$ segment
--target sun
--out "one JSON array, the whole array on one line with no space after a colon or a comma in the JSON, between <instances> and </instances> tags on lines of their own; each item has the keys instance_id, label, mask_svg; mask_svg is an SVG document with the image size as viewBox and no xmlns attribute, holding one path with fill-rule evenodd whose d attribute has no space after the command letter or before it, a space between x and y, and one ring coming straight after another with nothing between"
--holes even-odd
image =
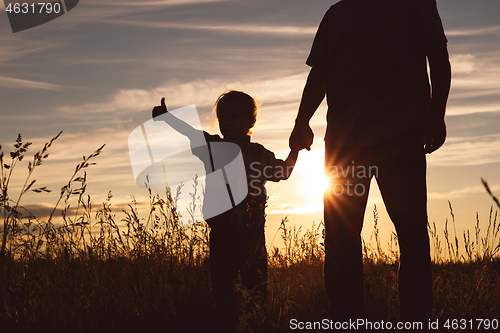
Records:
<instances>
[{"instance_id":1,"label":"sun","mask_svg":"<svg viewBox=\"0 0 500 333\"><path fill-rule=\"evenodd\" d=\"M324 175L321 169L321 173L317 172L306 174L303 179L302 183L302 187L304 190L304 194L308 197L319 200L323 200L323 196L328 187L328 180Z\"/></svg>"},{"instance_id":2,"label":"sun","mask_svg":"<svg viewBox=\"0 0 500 333\"><path fill-rule=\"evenodd\" d=\"M303 153L303 157L297 162L298 171L301 175L301 182L300 187L302 191L302 195L314 201L322 201L324 193L329 186L327 177L324 174L324 149L315 149L311 151Z\"/></svg>"}]
</instances>

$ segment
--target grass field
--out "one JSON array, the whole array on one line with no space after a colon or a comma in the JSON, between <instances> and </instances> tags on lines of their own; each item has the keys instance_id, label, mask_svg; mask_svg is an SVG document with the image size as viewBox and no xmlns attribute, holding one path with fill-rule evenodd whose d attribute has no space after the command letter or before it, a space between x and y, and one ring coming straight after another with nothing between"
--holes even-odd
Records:
<instances>
[{"instance_id":1,"label":"grass field","mask_svg":"<svg viewBox=\"0 0 500 333\"><path fill-rule=\"evenodd\" d=\"M9 198L9 183L13 170L23 158L30 145L19 136L11 156L1 155L1 178L0 215L3 220L0 257L0 332L13 332L198 332L219 325L213 318L208 256L209 227L203 222L181 227L175 212L176 194L150 195L149 212L139 212L133 199L120 222L115 220L116 216L110 207L112 195L96 210L85 190L87 182L85 169L91 166L103 147L87 157L75 168L75 173L61 191L59 199L47 221L38 219L22 207L22 196L29 191L42 192L47 188L36 188L31 178L34 169L43 163L56 136L29 163L26 181L18 197L14 199ZM471 325L477 328L477 319L487 319L491 329L500 316L500 295L499 222L493 205L488 222L476 221L475 231L458 236L449 234L447 221L443 237L437 234L435 225L429 225L433 259L434 319L444 323L448 320L472 319ZM252 293L241 287L238 292L241 296L239 330L247 332L288 332L292 318L302 322L321 321L325 316L328 304L323 284L323 265L322 224L315 225L309 230L298 229L284 217L279 230L285 247L268 249L269 265L268 304L263 308L252 301ZM373 236L365 245L365 307L367 320L396 322L400 321L397 285L398 256L397 239L394 235L388 248L380 244L376 210ZM460 322L445 332L461 332ZM59 208L63 214L56 222L55 213ZM450 204L451 222L455 219Z\"/></svg>"}]
</instances>

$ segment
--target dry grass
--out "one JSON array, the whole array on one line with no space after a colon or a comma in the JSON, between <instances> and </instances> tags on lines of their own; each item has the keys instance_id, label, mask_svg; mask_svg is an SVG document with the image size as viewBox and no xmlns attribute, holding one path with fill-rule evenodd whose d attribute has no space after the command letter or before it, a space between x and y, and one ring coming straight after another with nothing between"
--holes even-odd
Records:
<instances>
[{"instance_id":1,"label":"dry grass","mask_svg":"<svg viewBox=\"0 0 500 333\"><path fill-rule=\"evenodd\" d=\"M102 151L101 147L78 164L71 179L61 190L60 197L47 221L40 220L25 210L21 203L22 196L29 191L48 191L45 187L35 188L32 173L48 156L47 151L59 135L45 145L29 164L28 175L20 195L13 201L9 196L9 183L13 170L24 157L30 145L19 136L9 160L1 153L1 170L0 215L3 219L0 258L0 326L4 332L27 331L56 332L122 331L177 332L199 331L218 326L213 322L208 257L208 226L203 222L196 222L187 227L180 226L175 207L179 193L172 195L168 190L161 196L149 192L149 211L144 215L138 211L134 198L123 214L124 218L118 223L111 207L112 194L96 211L89 196L85 196L86 182L85 170ZM324 253L321 223L304 232L284 218L279 229L284 245L283 249L269 249L268 305L264 309L252 301L252 294L243 288L239 290L242 302L239 329L248 332L278 332L287 330L293 317L302 321L317 321L324 317L328 304L323 285L323 261ZM450 235L446 220L443 244L434 224L429 226L434 264L434 317L441 320L452 319L500 318L500 296L499 223L492 207L485 235L478 220L472 236L466 231L461 242L455 231ZM380 242L377 210L374 214L375 226L372 236L364 246L366 311L368 320L399 321L397 282L398 256L397 236L393 234L386 251ZM63 204L61 222L55 223L54 212ZM450 203L451 223L454 227L454 214ZM193 194L193 206L197 199Z\"/></svg>"}]
</instances>

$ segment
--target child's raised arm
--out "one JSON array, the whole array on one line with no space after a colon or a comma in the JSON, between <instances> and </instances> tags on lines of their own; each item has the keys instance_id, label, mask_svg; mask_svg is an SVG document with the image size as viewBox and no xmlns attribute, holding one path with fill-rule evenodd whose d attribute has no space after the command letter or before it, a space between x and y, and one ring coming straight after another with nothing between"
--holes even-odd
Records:
<instances>
[{"instance_id":1,"label":"child's raised arm","mask_svg":"<svg viewBox=\"0 0 500 333\"><path fill-rule=\"evenodd\" d=\"M161 101L161 106L155 106L152 111L152 117L157 121L163 120L168 124L174 129L183 135L187 136L189 138L193 138L201 132L187 123L168 112L165 102L164 96ZM160 116L162 118L155 119Z\"/></svg>"}]
</instances>

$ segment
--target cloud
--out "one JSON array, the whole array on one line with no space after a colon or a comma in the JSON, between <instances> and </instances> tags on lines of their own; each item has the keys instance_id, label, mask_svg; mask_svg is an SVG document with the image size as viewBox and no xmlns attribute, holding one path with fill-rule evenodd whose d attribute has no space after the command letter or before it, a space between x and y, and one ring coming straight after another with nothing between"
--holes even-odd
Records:
<instances>
[{"instance_id":1,"label":"cloud","mask_svg":"<svg viewBox=\"0 0 500 333\"><path fill-rule=\"evenodd\" d=\"M163 7L168 6L187 5L196 4L210 3L219 2L224 2L235 1L233 0L167 0L145 1L138 1L132 0L128 1L119 0L115 1L111 0L106 2L114 5L123 6L159 6Z\"/></svg>"},{"instance_id":2,"label":"cloud","mask_svg":"<svg viewBox=\"0 0 500 333\"><path fill-rule=\"evenodd\" d=\"M309 214L320 211L323 211L323 202L318 203L302 204L277 204L270 206L266 209L266 214L290 215L295 214Z\"/></svg>"},{"instance_id":3,"label":"cloud","mask_svg":"<svg viewBox=\"0 0 500 333\"><path fill-rule=\"evenodd\" d=\"M10 34L4 33L6 34L0 34L0 66L4 67L1 69L5 72L5 65L14 60L18 60L35 54L41 54L60 45L60 42L51 40L30 40L23 35L10 33Z\"/></svg>"},{"instance_id":4,"label":"cloud","mask_svg":"<svg viewBox=\"0 0 500 333\"><path fill-rule=\"evenodd\" d=\"M500 126L500 112L486 112L482 113L472 113L464 115L447 117L446 120L449 132L450 138L448 138L448 142L453 142L458 138L472 138L481 136L498 134Z\"/></svg>"},{"instance_id":5,"label":"cloud","mask_svg":"<svg viewBox=\"0 0 500 333\"><path fill-rule=\"evenodd\" d=\"M468 195L482 193L486 193L484 186L471 186L443 193L433 192L428 193L428 199L453 199L463 197ZM500 184L490 186L491 191L495 192L500 190Z\"/></svg>"},{"instance_id":6,"label":"cloud","mask_svg":"<svg viewBox=\"0 0 500 333\"><path fill-rule=\"evenodd\" d=\"M19 209L22 215L27 217L31 216L37 219L41 222L46 222L52 213L55 205L45 204L30 204L22 205ZM70 221L76 222L80 222L78 219L83 216L84 212L82 206L79 207L76 201L70 203L70 206L66 209L67 222L70 223ZM109 206L112 210L112 214L119 213L123 210L130 211L129 202L114 202L112 199ZM91 200L91 223L94 228L93 232L98 232L98 227L95 228L97 222L95 217L97 211L103 208L102 204ZM64 204L60 204L54 212L52 216L52 222L56 224L63 222L61 215L61 211L65 208ZM146 216L150 209L149 203L143 200L142 202L135 204L140 216L141 213ZM123 221L114 221L118 223L119 228L123 226ZM86 200L84 204L88 204Z\"/></svg>"},{"instance_id":7,"label":"cloud","mask_svg":"<svg viewBox=\"0 0 500 333\"><path fill-rule=\"evenodd\" d=\"M500 162L500 134L493 134L480 137L462 138L450 138L444 146L438 151L428 157L428 164L434 166L444 166L448 167L457 166L473 166Z\"/></svg>"},{"instance_id":8,"label":"cloud","mask_svg":"<svg viewBox=\"0 0 500 333\"><path fill-rule=\"evenodd\" d=\"M466 29L461 29L446 31L446 35L449 36L481 36L496 35L500 35L500 26L493 26L489 27L485 27L465 30Z\"/></svg>"},{"instance_id":9,"label":"cloud","mask_svg":"<svg viewBox=\"0 0 500 333\"><path fill-rule=\"evenodd\" d=\"M482 112L495 112L500 110L500 100L497 93L500 89L500 80L497 79L500 75L500 58L496 55L477 53L479 54L465 53L451 56L452 70L452 78L450 98L447 110L447 114L452 115L461 115Z\"/></svg>"},{"instance_id":10,"label":"cloud","mask_svg":"<svg viewBox=\"0 0 500 333\"><path fill-rule=\"evenodd\" d=\"M485 103L487 102L480 103L466 102L462 102L462 105L456 105L454 104L447 107L447 115L453 116L454 115L464 115L476 113L491 112L496 112L500 111L500 100L499 102ZM469 96L472 95L477 98L478 93L473 93L471 92Z\"/></svg>"},{"instance_id":11,"label":"cloud","mask_svg":"<svg viewBox=\"0 0 500 333\"><path fill-rule=\"evenodd\" d=\"M484 76L482 72L480 75L476 75L462 78L456 78L452 80L452 88L466 89L466 90L476 94L480 94L489 93L499 89L500 87L500 83L498 79L497 80L498 76L494 76L484 72ZM490 70L494 73L498 73L498 68L491 68Z\"/></svg>"},{"instance_id":12,"label":"cloud","mask_svg":"<svg viewBox=\"0 0 500 333\"><path fill-rule=\"evenodd\" d=\"M135 18L143 14L151 13L155 14L160 10L168 9L177 6L193 6L213 3L230 2L237 2L233 0L169 0L147 1L142 2L134 0L127 1L121 0L89 0L85 1L80 1L79 5L61 20L59 20L59 25L53 29L66 29L68 25L72 26L83 23L101 23L105 24L109 23L112 18L126 19ZM64 25L61 23L64 19Z\"/></svg>"},{"instance_id":13,"label":"cloud","mask_svg":"<svg viewBox=\"0 0 500 333\"><path fill-rule=\"evenodd\" d=\"M154 105L158 105L162 97L166 97L167 106L172 105L179 107L195 104L199 107L212 106L218 95L227 89L236 89L245 91L272 108L274 103L283 103L293 101L298 104L303 86L305 82L306 74L302 73L273 79L257 79L245 82L241 81L226 81L218 83L212 80L198 80L185 83L163 85L152 90L136 89L122 89L107 97L107 101L74 106L62 106L57 109L61 112L76 115L82 114L115 113L122 114L135 112L139 110L151 110Z\"/></svg>"},{"instance_id":14,"label":"cloud","mask_svg":"<svg viewBox=\"0 0 500 333\"><path fill-rule=\"evenodd\" d=\"M84 114L122 114L138 112L136 110L151 110L156 105L158 105L162 97L166 97L167 106L172 105L184 106L192 104L196 104L200 106L206 106L212 104L217 96L222 90L221 85L209 80L200 80L176 85L169 85L155 88L150 91L141 89L122 89L108 97L106 101L75 106L60 106L57 111L73 115Z\"/></svg>"},{"instance_id":15,"label":"cloud","mask_svg":"<svg viewBox=\"0 0 500 333\"><path fill-rule=\"evenodd\" d=\"M475 60L475 56L471 54L456 54L450 56L450 61L452 65L452 71L454 75L463 74L469 74L474 71L476 63Z\"/></svg>"},{"instance_id":16,"label":"cloud","mask_svg":"<svg viewBox=\"0 0 500 333\"><path fill-rule=\"evenodd\" d=\"M53 90L62 90L65 88L59 85L48 83L36 81L20 79L5 77L0 75L0 87L12 89L21 89L25 88L30 89Z\"/></svg>"},{"instance_id":17,"label":"cloud","mask_svg":"<svg viewBox=\"0 0 500 333\"><path fill-rule=\"evenodd\" d=\"M263 144L272 151L283 150L276 155L280 158L285 158L288 153L282 149L286 144L296 116L302 90L308 73L293 74L273 79L257 78L247 81L226 81L216 82L212 80L199 80L177 84L170 83L149 90L139 89L122 89L106 97L100 102L93 102L80 105L64 105L57 108L57 116L80 126L92 124L93 128L99 128L111 123L131 129L134 122L137 126L148 118L154 105L158 105L162 97L166 97L167 107L171 110L193 104L197 107L203 128L213 134L217 134L218 129L213 122L214 118L211 113L212 106L219 94L228 89L243 90L262 102L262 110L256 126L253 130L253 140ZM326 109L323 105L312 120L311 124L321 147L324 130L326 125L324 115Z\"/></svg>"},{"instance_id":18,"label":"cloud","mask_svg":"<svg viewBox=\"0 0 500 333\"><path fill-rule=\"evenodd\" d=\"M255 25L233 24L226 24L222 25L214 24L206 24L204 25L200 24L165 22L137 21L127 20L116 20L108 20L107 23L151 28L172 29L203 30L201 31L215 31L226 34L249 34L268 35L289 36L296 37L305 36L309 37L314 36L317 30L317 27L284 26Z\"/></svg>"}]
</instances>

